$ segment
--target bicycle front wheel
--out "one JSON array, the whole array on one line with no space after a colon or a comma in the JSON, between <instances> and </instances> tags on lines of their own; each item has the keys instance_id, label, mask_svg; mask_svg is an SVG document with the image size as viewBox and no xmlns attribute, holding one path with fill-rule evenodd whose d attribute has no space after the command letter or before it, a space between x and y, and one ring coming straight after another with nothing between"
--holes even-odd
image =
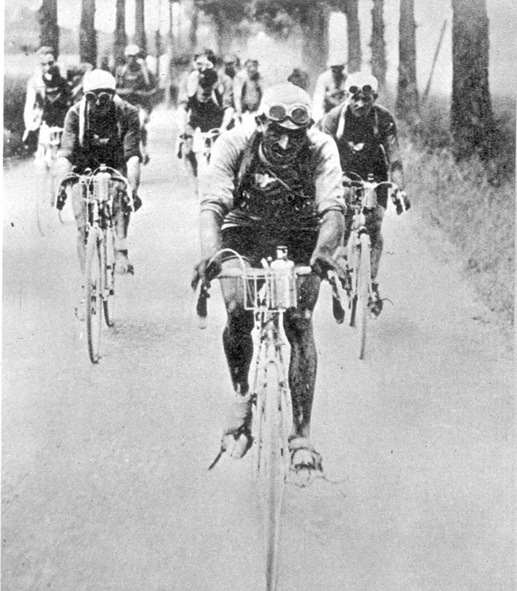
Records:
<instances>
[{"instance_id":1,"label":"bicycle front wheel","mask_svg":"<svg viewBox=\"0 0 517 591\"><path fill-rule=\"evenodd\" d=\"M100 233L92 228L89 233L86 250L85 284L86 310L86 323L88 347L89 356L92 363L98 363L99 357L103 308L103 270L104 266L102 252L104 245Z\"/></svg>"},{"instance_id":2,"label":"bicycle front wheel","mask_svg":"<svg viewBox=\"0 0 517 591\"><path fill-rule=\"evenodd\" d=\"M356 310L357 324L359 331L359 360L364 358L366 343L366 335L369 299L371 294L371 261L370 238L367 233L363 233L360 238L360 244L359 261L357 283L358 287L357 292L357 306Z\"/></svg>"},{"instance_id":3,"label":"bicycle front wheel","mask_svg":"<svg viewBox=\"0 0 517 591\"><path fill-rule=\"evenodd\" d=\"M105 235L105 246L104 250L105 270L105 279L103 299L104 318L107 325L109 327L113 326L115 313L115 281L116 277L115 270L115 236L113 228L108 228Z\"/></svg>"},{"instance_id":4,"label":"bicycle front wheel","mask_svg":"<svg viewBox=\"0 0 517 591\"><path fill-rule=\"evenodd\" d=\"M281 512L286 476L286 466L285 457L287 453L287 437L283 426L282 407L282 388L277 363L269 360L264 371L263 399L259 402L261 406L260 447L259 471L261 479L266 568L266 591L275 591L277 583Z\"/></svg>"}]
</instances>

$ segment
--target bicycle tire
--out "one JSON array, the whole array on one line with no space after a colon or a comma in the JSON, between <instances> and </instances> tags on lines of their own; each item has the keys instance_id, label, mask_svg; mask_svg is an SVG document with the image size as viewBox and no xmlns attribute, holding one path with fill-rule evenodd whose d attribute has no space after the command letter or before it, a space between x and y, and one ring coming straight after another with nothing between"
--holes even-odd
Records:
<instances>
[{"instance_id":1,"label":"bicycle tire","mask_svg":"<svg viewBox=\"0 0 517 591\"><path fill-rule=\"evenodd\" d=\"M287 444L284 440L284 431L282 423L282 386L279 379L279 372L276 360L270 360L264 370L263 409L261 431L261 455L260 466L263 488L263 505L265 556L266 591L274 591L277 585L281 513L286 474L285 463L285 456Z\"/></svg>"},{"instance_id":2,"label":"bicycle tire","mask_svg":"<svg viewBox=\"0 0 517 591\"><path fill-rule=\"evenodd\" d=\"M85 280L85 296L87 340L89 356L92 363L98 363L99 359L103 310L103 301L102 297L103 285L103 258L102 254L103 242L99 232L92 228L89 233L87 242L86 253Z\"/></svg>"},{"instance_id":3,"label":"bicycle tire","mask_svg":"<svg viewBox=\"0 0 517 591\"><path fill-rule=\"evenodd\" d=\"M359 336L359 359L364 359L366 344L367 320L369 312L368 306L371 293L371 260L370 237L366 232L360 235L360 247L359 262L357 282L358 287L357 296L357 309Z\"/></svg>"},{"instance_id":4,"label":"bicycle tire","mask_svg":"<svg viewBox=\"0 0 517 591\"><path fill-rule=\"evenodd\" d=\"M105 273L104 278L104 289L103 302L104 318L107 326L111 328L114 324L115 310L115 282L116 278L115 269L115 237L113 228L108 228L105 233L104 246L103 252Z\"/></svg>"}]
</instances>

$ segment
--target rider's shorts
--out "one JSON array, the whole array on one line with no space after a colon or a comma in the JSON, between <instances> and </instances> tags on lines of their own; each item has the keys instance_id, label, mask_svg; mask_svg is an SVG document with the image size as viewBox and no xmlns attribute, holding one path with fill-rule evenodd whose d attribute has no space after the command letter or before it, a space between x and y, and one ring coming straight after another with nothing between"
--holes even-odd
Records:
<instances>
[{"instance_id":1,"label":"rider's shorts","mask_svg":"<svg viewBox=\"0 0 517 591\"><path fill-rule=\"evenodd\" d=\"M316 246L318 235L318 228L310 229L301 229L287 230L283 228L268 227L262 224L252 226L230 227L222 230L222 236L223 248L229 248L234 250L242 256L254 267L262 268L261 259L270 257L275 259L277 246L287 246L288 252L288 258L298 265L309 265L312 254Z\"/></svg>"}]
</instances>

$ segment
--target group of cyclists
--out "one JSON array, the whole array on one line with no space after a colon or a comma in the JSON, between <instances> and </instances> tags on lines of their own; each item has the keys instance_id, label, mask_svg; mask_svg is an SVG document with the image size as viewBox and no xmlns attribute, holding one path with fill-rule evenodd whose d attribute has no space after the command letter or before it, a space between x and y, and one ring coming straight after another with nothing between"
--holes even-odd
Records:
<instances>
[{"instance_id":1,"label":"group of cyclists","mask_svg":"<svg viewBox=\"0 0 517 591\"><path fill-rule=\"evenodd\" d=\"M214 277L213 269L226 271L238 264L232 254L213 266L214 256L224 247L237 253L251 267L261 267L263 259L274 258L277 246L285 246L294 265L310 265L315 273L302 277L297 307L285 311L284 328L290 345L289 384L292 400L294 428L289 441L293 468L321 469L321 457L311 441L310 427L317 368L317 353L313 334L312 317L322 281L330 270L344 281L343 262L346 242L351 230L352 219L347 203L352 195L346 181L350 176L369 177L378 182L391 179L403 192L404 178L395 119L387 109L377 104L378 82L370 73L360 71L347 75L345 64L334 64L318 82L314 102L302 85L287 81L264 88L256 60L248 60L240 73L235 55L219 60L211 51L197 54L180 90L179 103L183 132L178 153L196 175L198 167L192 149L193 130L219 129L220 134L213 146L209 166L199 179L201 259L195 267L192 286L208 285ZM141 163L146 161L146 141L142 150L142 127L138 108L131 103L140 88L148 101L151 81L144 73L136 46L126 48L127 63L114 74L96 68L84 74L82 96L63 116L64 131L58 164L61 177L73 167L80 172L106 163L126 176L133 192L134 211L142 204L138 196ZM251 400L248 378L253 352L253 313L245 309L242 293L222 288L227 314L223 343L234 391L222 437L222 449L233 458L241 458L251 446ZM375 287L370 312L377 316L383 308L376 279L383 246L381 227L389 195L379 187L377 205L367 213L366 223L372 239L372 279ZM41 79L35 87L35 104L52 104L63 85L49 50L41 52ZM120 197L116 211L116 271L130 274L134 268L128 258L127 234L131 210ZM84 205L78 195L71 197L78 230L78 254L83 268L86 225ZM67 194L61 193L57 207L62 207Z\"/></svg>"}]
</instances>

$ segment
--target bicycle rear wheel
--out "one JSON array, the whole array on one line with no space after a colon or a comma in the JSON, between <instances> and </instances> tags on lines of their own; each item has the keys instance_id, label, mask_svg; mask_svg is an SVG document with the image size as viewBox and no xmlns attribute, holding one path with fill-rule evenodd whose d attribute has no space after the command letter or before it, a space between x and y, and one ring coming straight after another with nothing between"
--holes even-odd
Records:
<instances>
[{"instance_id":1,"label":"bicycle rear wheel","mask_svg":"<svg viewBox=\"0 0 517 591\"><path fill-rule=\"evenodd\" d=\"M85 284L86 308L86 322L88 349L90 359L92 363L97 363L99 359L103 306L103 301L102 297L103 289L103 273L104 269L103 254L104 243L101 236L100 232L92 228L89 233L86 250Z\"/></svg>"},{"instance_id":2,"label":"bicycle rear wheel","mask_svg":"<svg viewBox=\"0 0 517 591\"><path fill-rule=\"evenodd\" d=\"M276 361L269 361L264 369L264 377L263 388L258 401L258 408L260 412L259 468L262 499L266 568L266 591L274 591L277 585L281 513L285 483L286 471L287 437L283 426L282 409L282 387L280 383L278 367Z\"/></svg>"},{"instance_id":3,"label":"bicycle rear wheel","mask_svg":"<svg viewBox=\"0 0 517 591\"><path fill-rule=\"evenodd\" d=\"M108 228L105 235L105 246L104 250L105 266L105 281L103 303L104 315L105 321L108 327L113 326L115 313L115 280L116 276L115 271L115 236L113 228Z\"/></svg>"},{"instance_id":4,"label":"bicycle rear wheel","mask_svg":"<svg viewBox=\"0 0 517 591\"><path fill-rule=\"evenodd\" d=\"M363 359L366 345L366 335L368 312L368 305L371 292L371 264L370 237L364 232L360 237L360 246L358 270L357 285L357 307L356 311L357 319L357 324L359 331L359 359Z\"/></svg>"}]
</instances>

